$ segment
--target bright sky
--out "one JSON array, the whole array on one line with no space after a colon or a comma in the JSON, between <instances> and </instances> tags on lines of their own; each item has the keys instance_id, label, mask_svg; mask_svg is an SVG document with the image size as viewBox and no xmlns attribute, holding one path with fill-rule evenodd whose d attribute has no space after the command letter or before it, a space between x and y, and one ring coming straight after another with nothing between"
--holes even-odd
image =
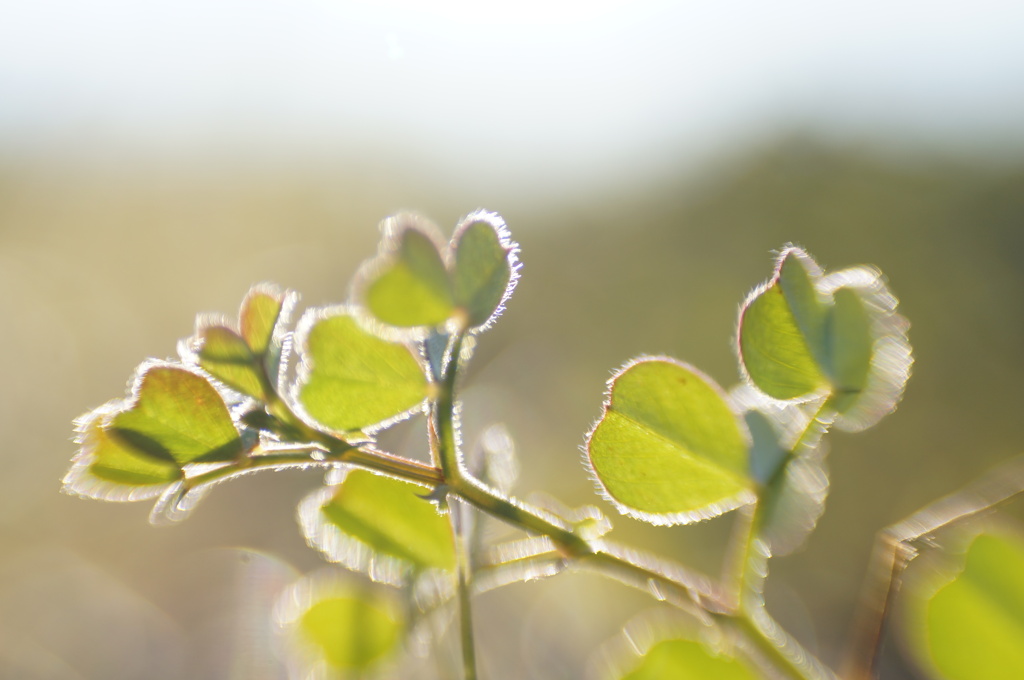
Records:
<instances>
[{"instance_id":1,"label":"bright sky","mask_svg":"<svg viewBox=\"0 0 1024 680\"><path fill-rule=\"evenodd\" d=\"M656 0L522 0L496 3L462 0L146 0L0 0L0 145L119 143L162 149L265 147L272 150L372 149L385 144L404 146L438 163L470 164L481 158L499 159L513 173L589 173L600 167L682 153L766 129L805 121L836 129L879 129L925 137L1024 136L1024 3L1019 0L924 0L667 2Z\"/></svg>"}]
</instances>

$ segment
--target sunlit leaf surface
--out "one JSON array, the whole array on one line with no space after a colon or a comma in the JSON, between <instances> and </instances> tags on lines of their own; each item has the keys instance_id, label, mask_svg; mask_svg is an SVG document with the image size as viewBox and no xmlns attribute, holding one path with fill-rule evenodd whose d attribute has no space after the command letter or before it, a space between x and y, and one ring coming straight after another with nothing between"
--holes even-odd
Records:
<instances>
[{"instance_id":1,"label":"sunlit leaf surface","mask_svg":"<svg viewBox=\"0 0 1024 680\"><path fill-rule=\"evenodd\" d=\"M329 312L325 316L309 315L300 323L299 350L304 366L295 393L297 401L312 419L336 431L350 431L364 429L393 420L420 406L428 392L428 382L420 363L406 345L382 339L360 327L353 317L341 311Z\"/></svg>"},{"instance_id":2,"label":"sunlit leaf surface","mask_svg":"<svg viewBox=\"0 0 1024 680\"><path fill-rule=\"evenodd\" d=\"M449 277L437 245L428 235L411 224L407 224L393 237L397 239L393 252L380 264L380 269L368 284L365 291L365 302L371 313L385 323L400 327L435 326L444 323L454 311L454 301Z\"/></svg>"},{"instance_id":3,"label":"sunlit leaf surface","mask_svg":"<svg viewBox=\"0 0 1024 680\"><path fill-rule=\"evenodd\" d=\"M1017 538L982 533L975 538L968 549L963 570L952 579L938 586L919 585L913 615L907 618L910 628L907 632L912 642L912 648L933 677L945 680L1015 680L1024 677L1024 542Z\"/></svg>"},{"instance_id":4,"label":"sunlit leaf surface","mask_svg":"<svg viewBox=\"0 0 1024 680\"><path fill-rule=\"evenodd\" d=\"M467 313L469 326L474 327L486 324L499 307L508 290L513 274L510 256L513 246L503 243L503 227L499 221L497 226L488 221L481 220L466 222L456 233L454 243L455 261L452 279L456 302ZM496 216L485 215L493 220Z\"/></svg>"},{"instance_id":5,"label":"sunlit leaf surface","mask_svg":"<svg viewBox=\"0 0 1024 680\"><path fill-rule=\"evenodd\" d=\"M108 431L125 445L147 453L151 456L175 461L180 465L195 462L211 462L231 460L241 452L242 444L232 419L221 396L206 379L186 369L174 366L156 365L145 370L136 387L136 398L133 406L110 419Z\"/></svg>"},{"instance_id":6,"label":"sunlit leaf surface","mask_svg":"<svg viewBox=\"0 0 1024 680\"><path fill-rule=\"evenodd\" d=\"M770 396L780 399L791 399L805 396L821 389L827 383L815 358L817 346L813 342L819 343L824 336L824 321L827 310L813 288L812 281L802 263L802 251L787 251L776 275L769 285L747 301L741 314L739 337L741 358L746 373L757 387Z\"/></svg>"},{"instance_id":7,"label":"sunlit leaf surface","mask_svg":"<svg viewBox=\"0 0 1024 680\"><path fill-rule=\"evenodd\" d=\"M664 358L647 358L628 365L613 377L604 415L590 435L587 446L589 458L596 476L609 496L622 512L659 524L687 522L716 515L752 500L748 468L749 436L743 423L731 409L717 385L688 365Z\"/></svg>"},{"instance_id":8,"label":"sunlit leaf surface","mask_svg":"<svg viewBox=\"0 0 1024 680\"><path fill-rule=\"evenodd\" d=\"M83 434L82 448L91 451L92 457L88 468L90 473L99 479L125 486L140 486L163 485L181 478L182 472L178 464L172 460L150 455L144 451L128 445L108 432L98 421L94 421Z\"/></svg>"},{"instance_id":9,"label":"sunlit leaf surface","mask_svg":"<svg viewBox=\"0 0 1024 680\"><path fill-rule=\"evenodd\" d=\"M197 352L200 366L210 374L230 387L250 396L262 399L266 398L261 371L260 358L254 354L245 340L232 329L221 326L207 326L199 329L198 334L199 348Z\"/></svg>"},{"instance_id":10,"label":"sunlit leaf surface","mask_svg":"<svg viewBox=\"0 0 1024 680\"><path fill-rule=\"evenodd\" d=\"M621 680L716 680L759 680L760 676L753 671L745 662L722 654L717 654L699 642L680 639L662 641L656 644L642 657L639 667L623 676Z\"/></svg>"},{"instance_id":11,"label":"sunlit leaf surface","mask_svg":"<svg viewBox=\"0 0 1024 680\"><path fill-rule=\"evenodd\" d=\"M239 316L239 324L241 335L245 340L252 352L257 355L262 355L266 352L272 340L275 327L284 309L286 296L269 287L265 283L251 289L243 302Z\"/></svg>"},{"instance_id":12,"label":"sunlit leaf surface","mask_svg":"<svg viewBox=\"0 0 1024 680\"><path fill-rule=\"evenodd\" d=\"M906 320L895 311L897 303L878 271L867 267L855 267L823 276L811 257L798 248L789 247L781 253L773 278L752 294L744 304L739 323L739 348L743 369L752 384L767 395L781 400L806 399L827 393L830 397L829 407L838 416L834 424L841 429L854 430L866 428L896 407L909 374L911 355Z\"/></svg>"},{"instance_id":13,"label":"sunlit leaf surface","mask_svg":"<svg viewBox=\"0 0 1024 680\"><path fill-rule=\"evenodd\" d=\"M304 530L311 544L324 552L330 560L340 562L351 568L368 572L376 579L394 583L400 581L402 573L412 570L433 569L454 570L455 556L451 531L447 518L439 514L434 504L422 498L430 489L410 483L360 470L351 470L337 486L327 488L311 497L310 506L304 504L300 512Z\"/></svg>"}]
</instances>

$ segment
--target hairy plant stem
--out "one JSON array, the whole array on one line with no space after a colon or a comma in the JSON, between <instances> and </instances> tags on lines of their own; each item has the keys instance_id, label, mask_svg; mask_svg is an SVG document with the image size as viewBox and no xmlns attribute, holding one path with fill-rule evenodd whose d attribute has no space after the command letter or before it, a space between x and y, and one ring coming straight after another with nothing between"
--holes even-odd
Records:
<instances>
[{"instance_id":1,"label":"hairy plant stem","mask_svg":"<svg viewBox=\"0 0 1024 680\"><path fill-rule=\"evenodd\" d=\"M472 566L466 544L465 527L460 516L463 509L457 503L449 505L449 516L457 558L457 594L459 608L460 630L460 642L463 672L463 680L476 680L477 674L471 595Z\"/></svg>"}]
</instances>

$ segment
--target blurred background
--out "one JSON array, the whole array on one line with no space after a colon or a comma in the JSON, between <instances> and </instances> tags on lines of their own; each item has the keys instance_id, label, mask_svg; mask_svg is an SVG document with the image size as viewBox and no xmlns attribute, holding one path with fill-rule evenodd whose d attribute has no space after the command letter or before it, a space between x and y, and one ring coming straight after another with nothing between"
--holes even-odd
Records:
<instances>
[{"instance_id":1,"label":"blurred background","mask_svg":"<svg viewBox=\"0 0 1024 680\"><path fill-rule=\"evenodd\" d=\"M200 311L233 313L250 284L268 279L300 291L307 306L342 301L357 264L375 252L379 220L403 208L423 212L447 230L478 206L502 213L522 247L523 277L504 317L482 340L466 385L467 439L493 421L505 422L516 441L522 470L516 493L548 492L570 505L599 504L578 454L611 371L638 353L664 353L692 362L727 387L739 380L732 345L737 308L747 291L770 274L772 249L801 243L828 269L872 262L885 272L912 326L916 363L903 406L872 431L831 437L832 490L825 516L802 552L774 561L767 596L775 615L826 662L838 662L875 532L1024 449L1024 40L1024 3L900 0L671 3L652 0L522 1L515 4L334 0L43 1L0 4L0 426L0 677L24 679L267 679L284 677L268 612L282 586L323 564L298 533L293 508L322 478L312 471L267 474L220 486L183 525L149 527L148 506L83 501L58 492L72 454L72 418L122 394L134 367L146 357L170 357ZM476 601L485 678L577 678L628 619L654 608L654 600L592 575L572 574L489 593ZM615 515L615 535L717 574L731 519L672 529L647 527ZM918 678L895 637L886 643L883 678ZM397 446L416 441L422 423L412 421L392 437Z\"/></svg>"}]
</instances>

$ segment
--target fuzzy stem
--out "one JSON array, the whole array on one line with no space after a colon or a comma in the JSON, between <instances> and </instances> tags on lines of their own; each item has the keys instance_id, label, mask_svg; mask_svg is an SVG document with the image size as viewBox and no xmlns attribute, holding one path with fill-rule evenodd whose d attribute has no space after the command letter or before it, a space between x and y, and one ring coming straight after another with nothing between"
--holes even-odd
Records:
<instances>
[{"instance_id":1,"label":"fuzzy stem","mask_svg":"<svg viewBox=\"0 0 1024 680\"><path fill-rule=\"evenodd\" d=\"M466 509L457 502L453 503L449 502L449 516L457 559L457 591L460 625L460 640L463 674L463 680L477 680L477 672L470 585L473 571L469 553L466 546L464 521Z\"/></svg>"}]
</instances>

